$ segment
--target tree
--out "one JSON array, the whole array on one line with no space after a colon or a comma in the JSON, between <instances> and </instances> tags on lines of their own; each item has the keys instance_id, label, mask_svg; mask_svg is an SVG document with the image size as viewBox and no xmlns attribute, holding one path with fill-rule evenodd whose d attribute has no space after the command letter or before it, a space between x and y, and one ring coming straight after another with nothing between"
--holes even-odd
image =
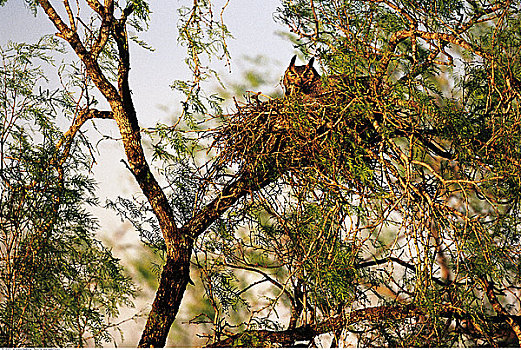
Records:
<instances>
[{"instance_id":1,"label":"tree","mask_svg":"<svg viewBox=\"0 0 521 350\"><path fill-rule=\"evenodd\" d=\"M160 186L147 161L128 80L130 65L127 26L143 29L149 17L146 1L123 2L86 0L91 20L80 19L75 5L63 1L63 17L48 0L38 0L32 5L41 7L81 61L86 73L85 87L99 91L111 109L97 110L87 92L77 103L78 116L69 133L88 119L110 118L118 124L129 168L147 200L142 203L120 199L111 204L135 224L146 242L165 256L158 289L139 346L163 346L190 279L190 266L199 273L210 307L192 321L212 324L208 342L214 346L257 346L314 344L322 334L331 333L334 345L353 340L368 346L484 346L519 344L521 336L519 313L519 198L521 179L519 167L520 30L518 1L310 0L283 0L276 18L293 32L295 45L304 55L319 57L324 74L322 93L313 97L302 95L267 99L253 93L244 103L236 103L234 114L222 115L219 97L203 94L200 82L217 74L201 62L212 55L228 59L226 26L214 17L211 1L196 1L180 10L180 42L188 48L187 61L194 74L192 82L178 81L174 86L187 94L182 117L193 132L185 133L176 126L160 125L146 133L153 139L153 155L168 186ZM200 129L196 118L208 113L220 122L216 128ZM197 157L203 152L211 156L201 167ZM80 33L79 24L92 23Z\"/></svg>"},{"instance_id":2,"label":"tree","mask_svg":"<svg viewBox=\"0 0 521 350\"><path fill-rule=\"evenodd\" d=\"M40 346L84 346L89 338L97 345L111 339L108 329L116 326L109 319L117 315L121 305L131 305L134 287L111 252L92 236L97 223L86 210L86 206L97 204L93 192L94 182L84 173L89 170L91 161L85 140L76 136L83 116L78 117L67 134L60 133L56 123L59 113L72 114L75 108L74 102L64 90L44 90L41 85L45 77L38 64L51 63L50 54L60 47L47 37L35 45L12 43L0 51L2 66L0 70L1 78L0 175L1 179L0 214L0 345L9 347Z\"/></svg>"}]
</instances>

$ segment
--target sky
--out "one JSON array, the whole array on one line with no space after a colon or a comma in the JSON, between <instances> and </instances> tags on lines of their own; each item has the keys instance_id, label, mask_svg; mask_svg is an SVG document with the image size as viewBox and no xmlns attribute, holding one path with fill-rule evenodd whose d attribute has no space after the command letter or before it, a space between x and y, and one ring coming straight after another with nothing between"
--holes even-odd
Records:
<instances>
[{"instance_id":1,"label":"sky","mask_svg":"<svg viewBox=\"0 0 521 350\"><path fill-rule=\"evenodd\" d=\"M149 31L139 34L139 38L154 48L155 52L150 52L135 45L131 46L131 61L130 84L141 127L151 127L157 122L173 124L179 115L181 96L173 92L170 86L176 79L190 79L190 72L184 62L186 51L177 41L177 8L182 5L189 5L193 0L151 0L150 4L152 12ZM273 21L273 16L281 0L230 0L224 15L224 20L234 38L228 41L228 48L231 54L231 72L221 64L217 64L216 68L221 74L224 81L240 82L243 70L250 69L253 63L248 57L264 56L268 59L263 71L269 70L270 77L281 77L295 51L290 42L276 33L286 29ZM92 170L92 175L98 184L97 194L102 205L109 199L115 199L120 195L128 198L139 194L139 188L124 165L120 160L125 158L120 142L108 141L97 142L100 138L100 134L118 138L120 133L112 120L96 120L95 123L97 131L90 125L85 125L83 129L96 146L95 161ZM6 45L8 41L35 43L42 35L55 33L57 31L41 10L35 18L22 0L8 0L6 5L0 8L0 46ZM90 210L99 219L100 225L98 235L106 242L113 245L113 253L124 261L130 255L129 251L138 251L140 244L137 236L128 223L122 223L113 211L99 207ZM138 325L134 330L125 332L128 346L133 346L142 329L142 325ZM226 0L215 0L217 13ZM265 89L272 91L276 88L277 80ZM53 1L56 7L61 6L61 1ZM133 310L127 310L126 315L131 314Z\"/></svg>"},{"instance_id":2,"label":"sky","mask_svg":"<svg viewBox=\"0 0 521 350\"><path fill-rule=\"evenodd\" d=\"M169 86L177 79L189 79L190 73L184 62L185 48L177 44L177 8L182 5L190 5L191 1L185 0L151 0L150 4L152 12L149 31L143 33L139 33L139 37L153 47L156 51L150 52L134 45L131 50L131 71L130 80L136 107L142 123L154 125L155 120L164 120L167 112L179 104L179 97L173 93ZM264 55L281 64L280 72L281 76L293 52L292 44L275 33L286 28L274 22L273 15L281 0L231 0L224 13L224 20L235 39L229 39L228 46L232 56L231 74L226 68L219 71L232 79L238 77L244 56ZM5 45L8 40L30 42L36 42L41 35L57 32L41 10L35 18L22 0L9 0L6 5L0 8L0 45ZM218 13L225 0L216 0L216 8ZM61 2L55 1L57 9Z\"/></svg>"}]
</instances>

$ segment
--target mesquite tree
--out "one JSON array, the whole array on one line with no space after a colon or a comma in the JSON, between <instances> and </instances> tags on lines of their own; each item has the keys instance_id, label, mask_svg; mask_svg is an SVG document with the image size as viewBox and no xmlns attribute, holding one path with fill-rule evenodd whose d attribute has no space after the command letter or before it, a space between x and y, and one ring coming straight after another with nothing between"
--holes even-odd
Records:
<instances>
[{"instance_id":1,"label":"mesquite tree","mask_svg":"<svg viewBox=\"0 0 521 350\"><path fill-rule=\"evenodd\" d=\"M282 0L275 19L289 27L295 46L306 56L318 57L324 75L315 95L296 94L279 99L252 94L229 115L221 115L219 98L204 95L199 82L217 74L202 63L205 55L229 59L226 43L227 31L208 0L194 2L180 10L179 41L188 48L187 61L194 74L192 82L177 81L173 86L187 94L182 115L192 133L181 133L178 125L159 125L146 133L154 139L153 150L168 186L160 186L144 154L142 136L129 85L129 24L141 29L149 19L146 1L119 2L90 0L73 4L66 0L58 6L42 0L32 5L43 9L58 31L80 59L87 75L84 89L98 89L111 109L97 110L87 94L82 94L72 128L79 128L87 119L110 118L118 125L129 168L147 200L143 203L121 199L110 204L135 224L145 242L164 254L165 265L139 346L163 346L190 279L190 268L198 272L205 293L199 297L210 307L194 316L193 322L210 324L209 342L214 346L268 346L318 343L322 334L331 334L333 346L355 341L367 346L433 346L518 344L521 337L519 287L520 221L519 211L521 138L519 104L521 86L519 1L410 0ZM200 128L196 117L207 113L215 117L208 128ZM208 157L202 166L198 155L203 154ZM76 6L85 6L90 10L79 12Z\"/></svg>"},{"instance_id":2,"label":"mesquite tree","mask_svg":"<svg viewBox=\"0 0 521 350\"><path fill-rule=\"evenodd\" d=\"M78 133L83 120L80 115L67 132L63 134L57 125L75 113L77 105L65 89L44 89L46 77L42 65L51 67L52 58L62 46L48 36L35 44L9 44L0 50L0 88L2 92L0 96L0 233L0 344L7 347L62 346L85 346L90 339L96 346L111 340L109 330L118 328L114 321L122 304L132 305L133 285L109 250L93 237L98 224L86 208L99 203L94 194L95 184L88 174L92 164L87 140ZM63 82L67 84L78 82L75 78L69 80L64 73ZM74 72L74 67L61 66L65 71Z\"/></svg>"}]
</instances>

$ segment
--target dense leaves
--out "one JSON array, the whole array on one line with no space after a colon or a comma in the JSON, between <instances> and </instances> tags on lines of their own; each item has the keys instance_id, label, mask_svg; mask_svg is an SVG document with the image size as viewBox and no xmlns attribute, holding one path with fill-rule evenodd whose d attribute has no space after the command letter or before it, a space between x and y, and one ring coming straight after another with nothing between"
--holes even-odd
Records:
<instances>
[{"instance_id":1,"label":"dense leaves","mask_svg":"<svg viewBox=\"0 0 521 350\"><path fill-rule=\"evenodd\" d=\"M207 246L224 269L222 273L251 271L261 279L257 283L271 283L275 289L265 302L248 303L252 315L262 314L269 320L287 304L291 311L279 329L295 330L296 341L298 326L326 321L328 317L380 305L411 305L424 316L408 320L372 319L333 332L334 344L355 340L365 346L450 346L508 344L521 336L517 315L520 306L517 294L519 283L519 161L519 62L518 3L447 1L423 3L380 1L283 1L277 19L290 27L302 52L319 56L325 72L322 96L299 96L261 102L253 98L244 106L239 105L217 136L221 164L237 164L241 172L271 173L275 182L258 193L228 218L231 225L218 246L214 242ZM282 346L294 343L281 335Z\"/></svg>"},{"instance_id":2,"label":"dense leaves","mask_svg":"<svg viewBox=\"0 0 521 350\"><path fill-rule=\"evenodd\" d=\"M1 107L0 143L1 149L0 182L0 345L11 347L40 346L84 346L90 338L97 345L110 340L111 319L117 316L121 305L130 305L134 288L117 260L93 235L98 223L87 211L88 206L98 204L94 194L95 182L84 174L89 170L91 160L81 138L63 148L59 147L61 134L54 121L58 113L71 111L68 96L61 91L46 91L41 87L45 77L39 65L50 62L50 52L55 49L47 40L34 45L10 44L0 52L2 61L1 76ZM63 158L70 148L72 156Z\"/></svg>"}]
</instances>

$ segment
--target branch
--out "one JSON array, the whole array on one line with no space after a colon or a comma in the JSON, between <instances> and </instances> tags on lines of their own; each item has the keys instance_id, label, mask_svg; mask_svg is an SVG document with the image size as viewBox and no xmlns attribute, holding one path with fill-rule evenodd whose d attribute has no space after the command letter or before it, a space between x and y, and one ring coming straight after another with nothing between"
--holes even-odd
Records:
<instances>
[{"instance_id":1,"label":"branch","mask_svg":"<svg viewBox=\"0 0 521 350\"><path fill-rule=\"evenodd\" d=\"M398 264L412 271L416 271L416 266L412 264L395 257L386 257L388 258L379 259L375 259L371 261L368 261L360 263L355 265L355 268L362 268L375 266L388 263L389 262L393 262ZM432 280L436 283L441 286L447 286L447 283L446 283L440 279L433 276L432 275Z\"/></svg>"},{"instance_id":2,"label":"branch","mask_svg":"<svg viewBox=\"0 0 521 350\"><path fill-rule=\"evenodd\" d=\"M243 345L247 346L250 344L235 344L242 339L246 339L257 338L270 343L291 344L297 341L311 340L318 335L328 333L338 329L342 329L346 327L362 321L375 321L387 319L399 320L424 315L414 305L406 305L404 306L386 306L372 307L353 311L347 315L339 315L332 317L325 321L316 324L306 325L292 329L281 331L253 330L240 333L218 342L208 345L208 347L231 347L239 345Z\"/></svg>"},{"instance_id":3,"label":"branch","mask_svg":"<svg viewBox=\"0 0 521 350\"><path fill-rule=\"evenodd\" d=\"M126 23L128 16L132 13L134 8L131 2L124 10L120 19L116 23L112 23L113 34L117 44L119 56L118 77L118 86L119 92L124 104L128 107L127 109L132 118L129 119L137 119L135 110L133 105L130 87L129 84L130 58L128 43L128 38L126 28ZM109 2L113 0L105 0Z\"/></svg>"},{"instance_id":4,"label":"branch","mask_svg":"<svg viewBox=\"0 0 521 350\"><path fill-rule=\"evenodd\" d=\"M128 16L132 11L132 6L127 6L123 13L122 18L117 24L112 23L115 37L118 43L120 63L118 74L118 81L121 93L115 88L103 73L95 57L83 45L77 33L67 27L48 0L39 0L39 3L55 26L61 32L57 35L65 39L85 65L88 75L109 103L112 110L122 138L129 165L136 180L149 201L160 224L169 252L175 251L178 243L185 244L184 237L180 237L173 218L173 213L169 201L151 172L145 157L141 142L139 125L128 85L129 57L126 41L125 22ZM111 5L112 0L107 0L105 5ZM93 1L89 2L100 11ZM110 13L110 9L105 9L105 13Z\"/></svg>"},{"instance_id":5,"label":"branch","mask_svg":"<svg viewBox=\"0 0 521 350\"><path fill-rule=\"evenodd\" d=\"M99 15L100 15L102 18L105 12L104 8L99 1L95 0L86 0L88 4L91 8L93 10Z\"/></svg>"},{"instance_id":6,"label":"branch","mask_svg":"<svg viewBox=\"0 0 521 350\"><path fill-rule=\"evenodd\" d=\"M482 50L482 49L471 44L466 41L459 36L443 33L433 33L422 31L417 30L413 33L425 40L446 41L452 44L459 46L476 54L484 58L489 60L493 60L493 56L486 52Z\"/></svg>"},{"instance_id":7,"label":"branch","mask_svg":"<svg viewBox=\"0 0 521 350\"><path fill-rule=\"evenodd\" d=\"M185 232L193 239L197 238L204 231L222 214L227 210L238 200L247 194L254 192L264 187L276 179L273 176L269 171L265 171L255 179L253 179L249 173L245 172L234 182L226 186L215 199L191 218L181 229Z\"/></svg>"},{"instance_id":8,"label":"branch","mask_svg":"<svg viewBox=\"0 0 521 350\"><path fill-rule=\"evenodd\" d=\"M97 40L93 45L91 49L91 53L95 60L97 59L104 46L106 45L109 35L111 29L114 23L114 19L113 15L114 11L114 4L113 0L105 0L105 7L101 6L97 1L89 0L89 5L101 16L102 22Z\"/></svg>"},{"instance_id":9,"label":"branch","mask_svg":"<svg viewBox=\"0 0 521 350\"><path fill-rule=\"evenodd\" d=\"M409 27L410 29L414 29L418 27L418 21L410 14L404 9L394 4L387 0L372 0L370 1L378 2L382 2L397 12L401 15L406 18L409 23Z\"/></svg>"},{"instance_id":10,"label":"branch","mask_svg":"<svg viewBox=\"0 0 521 350\"><path fill-rule=\"evenodd\" d=\"M435 33L423 31L415 29L408 30L403 30L393 33L389 40L389 49L383 55L378 66L376 76L379 81L387 69L396 48L399 43L408 38L421 38L427 41L445 41L461 47L489 60L493 60L493 56L486 52L480 48L473 45L461 38L459 34Z\"/></svg>"},{"instance_id":11,"label":"branch","mask_svg":"<svg viewBox=\"0 0 521 350\"><path fill-rule=\"evenodd\" d=\"M310 341L315 337L319 335L341 330L361 322L396 321L416 317L430 317L427 313L413 304L405 305L371 307L352 311L346 315L340 314L332 317L322 322L299 327L282 331L254 330L249 330L232 336L221 341L216 342L207 346L212 348L257 345L255 344L245 344L245 341L253 339L260 339L264 342L284 344L293 344L298 341ZM458 308L447 305L435 316L469 321L473 324L476 316L468 313ZM509 323L509 319L519 324L521 316L511 316L499 315L495 316L479 315L479 317L494 323L505 322Z\"/></svg>"},{"instance_id":12,"label":"branch","mask_svg":"<svg viewBox=\"0 0 521 350\"><path fill-rule=\"evenodd\" d=\"M69 21L72 31L76 32L76 25L74 21L74 17L68 0L64 0L64 5L69 18Z\"/></svg>"},{"instance_id":13,"label":"branch","mask_svg":"<svg viewBox=\"0 0 521 350\"><path fill-rule=\"evenodd\" d=\"M53 161L54 164L61 166L67 158L69 154L70 149L73 140L76 134L81 127L87 120L92 119L114 119L112 111L101 111L94 109L85 109L80 112L74 122L66 133L62 137L55 147L58 152L62 147L64 148L62 154L58 158Z\"/></svg>"},{"instance_id":14,"label":"branch","mask_svg":"<svg viewBox=\"0 0 521 350\"><path fill-rule=\"evenodd\" d=\"M190 280L189 271L190 259L195 238L203 232L221 215L242 197L263 187L276 179L269 171L265 171L254 180L250 173L245 172L234 182L226 186L214 200L196 214L176 232L176 236L173 242L166 240L168 257L162 271L159 285L148 320L140 340L139 347L161 347L165 345L168 333L178 311L187 284ZM174 249L169 249L169 244L175 244Z\"/></svg>"},{"instance_id":15,"label":"branch","mask_svg":"<svg viewBox=\"0 0 521 350\"><path fill-rule=\"evenodd\" d=\"M409 133L411 133L427 148L432 152L439 156L443 158L450 159L454 159L454 155L450 152L444 149L443 148L424 136L425 132L422 130L418 131L414 130L410 130L410 128L403 130L396 130L396 136L409 136Z\"/></svg>"},{"instance_id":16,"label":"branch","mask_svg":"<svg viewBox=\"0 0 521 350\"><path fill-rule=\"evenodd\" d=\"M66 25L48 0L38 0L40 5L59 32L56 35L66 40L85 65L89 76L100 91L111 105L120 99L116 89L104 75L96 60L84 46L76 31L72 30Z\"/></svg>"},{"instance_id":17,"label":"branch","mask_svg":"<svg viewBox=\"0 0 521 350\"><path fill-rule=\"evenodd\" d=\"M505 3L501 1L498 2L493 6L487 9L481 9L481 11L479 11L471 18L465 23L461 24L457 31L458 34L466 31L476 24L480 22L487 21L492 19L495 18L495 15L484 19L481 18L485 15L486 15L497 12L498 11L502 8L505 7ZM509 5L508 3L507 8Z\"/></svg>"},{"instance_id":18,"label":"branch","mask_svg":"<svg viewBox=\"0 0 521 350\"><path fill-rule=\"evenodd\" d=\"M133 10L133 6L129 5L124 9L121 19L116 21L113 17L113 0L106 0L104 9L94 0L89 1L89 5L99 14L103 12L101 32L91 52L86 49L77 33L69 28L63 21L48 0L38 0L48 17L59 31L58 36L66 40L83 63L90 78L109 104L113 114L92 111L80 115L59 146L66 145L64 154L68 154L72 137L86 120L95 116L102 117L112 116L118 125L129 167L133 175L150 204L159 223L167 249L167 260L162 273L160 285L140 342L140 346L164 346L168 332L177 313L184 292L189 279L189 263L193 242L187 234L190 230L180 231L176 224L171 204L147 163L141 141L140 129L128 82L128 76L130 65L126 27L126 20ZM113 36L118 46L119 60L117 89L106 76L97 61L98 56L106 42L108 34ZM223 211L214 210L219 214ZM235 199L227 201L233 203Z\"/></svg>"},{"instance_id":19,"label":"branch","mask_svg":"<svg viewBox=\"0 0 521 350\"><path fill-rule=\"evenodd\" d=\"M518 319L513 317L506 311L497 298L494 292L494 284L491 280L490 282L485 278L480 278L481 283L485 289L487 297L490 303L497 314L505 317L506 321L510 326L514 332L516 336L518 341L518 345L521 344L521 326Z\"/></svg>"},{"instance_id":20,"label":"branch","mask_svg":"<svg viewBox=\"0 0 521 350\"><path fill-rule=\"evenodd\" d=\"M58 36L68 41L76 52L80 52L84 55L87 54L87 51L81 42L80 38L75 31L68 27L58 14L54 8L48 0L39 0L39 4L44 10L48 17L59 31Z\"/></svg>"},{"instance_id":21,"label":"branch","mask_svg":"<svg viewBox=\"0 0 521 350\"><path fill-rule=\"evenodd\" d=\"M234 265L229 263L225 263L226 266L232 268L245 270L255 272L263 276L265 281L268 281L285 293L294 305L294 299L293 297L286 288L284 284L283 286L281 283L274 279L266 273L258 269L252 267L246 266L242 266Z\"/></svg>"}]
</instances>

